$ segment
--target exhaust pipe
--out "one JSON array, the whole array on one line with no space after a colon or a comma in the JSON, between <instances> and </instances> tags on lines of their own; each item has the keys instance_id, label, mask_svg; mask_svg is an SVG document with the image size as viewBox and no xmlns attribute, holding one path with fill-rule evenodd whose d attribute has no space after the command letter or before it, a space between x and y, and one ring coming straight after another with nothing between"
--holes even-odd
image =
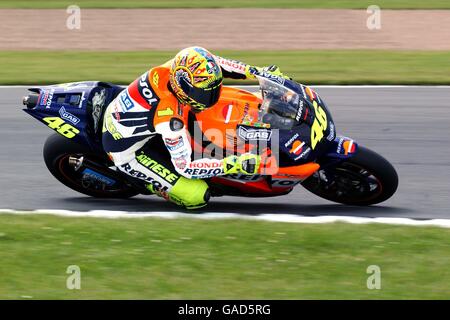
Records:
<instances>
[{"instance_id":1,"label":"exhaust pipe","mask_svg":"<svg viewBox=\"0 0 450 320\"><path fill-rule=\"evenodd\" d=\"M70 156L68 160L69 165L70 165L75 169L73 170L78 171L81 167L83 163L84 159L84 157L77 158L75 157Z\"/></svg>"},{"instance_id":2,"label":"exhaust pipe","mask_svg":"<svg viewBox=\"0 0 450 320\"><path fill-rule=\"evenodd\" d=\"M32 109L36 107L38 103L38 101L39 95L35 94L31 94L27 96L26 96L23 97L22 101L23 105L25 105L28 109Z\"/></svg>"}]
</instances>

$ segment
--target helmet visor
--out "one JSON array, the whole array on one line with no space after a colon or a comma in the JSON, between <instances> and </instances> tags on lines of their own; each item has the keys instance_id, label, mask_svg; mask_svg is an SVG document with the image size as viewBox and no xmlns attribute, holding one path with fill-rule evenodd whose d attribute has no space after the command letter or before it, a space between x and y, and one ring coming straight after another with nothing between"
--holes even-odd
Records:
<instances>
[{"instance_id":1,"label":"helmet visor","mask_svg":"<svg viewBox=\"0 0 450 320\"><path fill-rule=\"evenodd\" d=\"M193 100L197 103L207 108L215 104L219 99L221 91L222 84L222 80L217 80L210 85L209 88L198 88L194 86L188 82L182 77L179 82L181 88L188 97Z\"/></svg>"}]
</instances>

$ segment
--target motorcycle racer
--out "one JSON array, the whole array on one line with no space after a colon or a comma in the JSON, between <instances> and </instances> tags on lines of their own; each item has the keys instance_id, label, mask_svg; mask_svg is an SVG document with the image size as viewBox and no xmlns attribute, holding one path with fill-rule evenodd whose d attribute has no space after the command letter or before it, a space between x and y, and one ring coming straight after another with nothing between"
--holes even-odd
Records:
<instances>
[{"instance_id":1,"label":"motorcycle racer","mask_svg":"<svg viewBox=\"0 0 450 320\"><path fill-rule=\"evenodd\" d=\"M134 81L113 100L105 111L102 138L103 147L119 170L127 174L130 178L145 184L148 190L188 209L200 208L206 205L210 196L207 183L203 179L215 176L235 173L254 174L258 172L260 164L260 155L246 153L238 156L234 155L221 159L209 158L193 159L188 124L183 116L186 106L196 114L213 106L220 98L223 78L244 79L254 79L256 75L261 75L284 77L276 66L261 68L216 56L202 47L190 47L181 51L171 60L160 66L152 68ZM186 170L187 167L201 167L205 165L214 170Z\"/></svg>"}]
</instances>

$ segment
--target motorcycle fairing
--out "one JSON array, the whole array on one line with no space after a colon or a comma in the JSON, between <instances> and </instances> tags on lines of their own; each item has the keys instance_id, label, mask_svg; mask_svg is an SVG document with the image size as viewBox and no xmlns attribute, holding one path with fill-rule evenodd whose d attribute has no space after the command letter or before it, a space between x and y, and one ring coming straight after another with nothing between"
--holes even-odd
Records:
<instances>
[{"instance_id":1,"label":"motorcycle fairing","mask_svg":"<svg viewBox=\"0 0 450 320\"><path fill-rule=\"evenodd\" d=\"M87 81L83 82L78 82L30 88L30 91L39 94L38 101L35 107L22 109L27 113L46 125L51 127L51 121L58 120L62 125L51 128L64 136L63 125L75 133L73 137L65 136L76 142L88 146L95 149L102 150L100 139L102 120L104 110L107 106L123 88L112 84L96 81Z\"/></svg>"}]
</instances>

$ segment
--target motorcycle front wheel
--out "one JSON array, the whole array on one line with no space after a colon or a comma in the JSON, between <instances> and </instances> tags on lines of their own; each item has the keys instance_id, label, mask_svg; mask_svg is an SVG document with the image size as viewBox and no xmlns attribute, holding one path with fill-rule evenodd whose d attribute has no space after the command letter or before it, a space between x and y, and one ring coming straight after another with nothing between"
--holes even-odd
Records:
<instances>
[{"instance_id":1,"label":"motorcycle front wheel","mask_svg":"<svg viewBox=\"0 0 450 320\"><path fill-rule=\"evenodd\" d=\"M354 156L335 165L319 170L301 184L308 190L319 197L342 204L366 206L380 203L387 200L396 192L398 185L398 176L396 171L392 165L383 157L370 149L360 146Z\"/></svg>"}]
</instances>

